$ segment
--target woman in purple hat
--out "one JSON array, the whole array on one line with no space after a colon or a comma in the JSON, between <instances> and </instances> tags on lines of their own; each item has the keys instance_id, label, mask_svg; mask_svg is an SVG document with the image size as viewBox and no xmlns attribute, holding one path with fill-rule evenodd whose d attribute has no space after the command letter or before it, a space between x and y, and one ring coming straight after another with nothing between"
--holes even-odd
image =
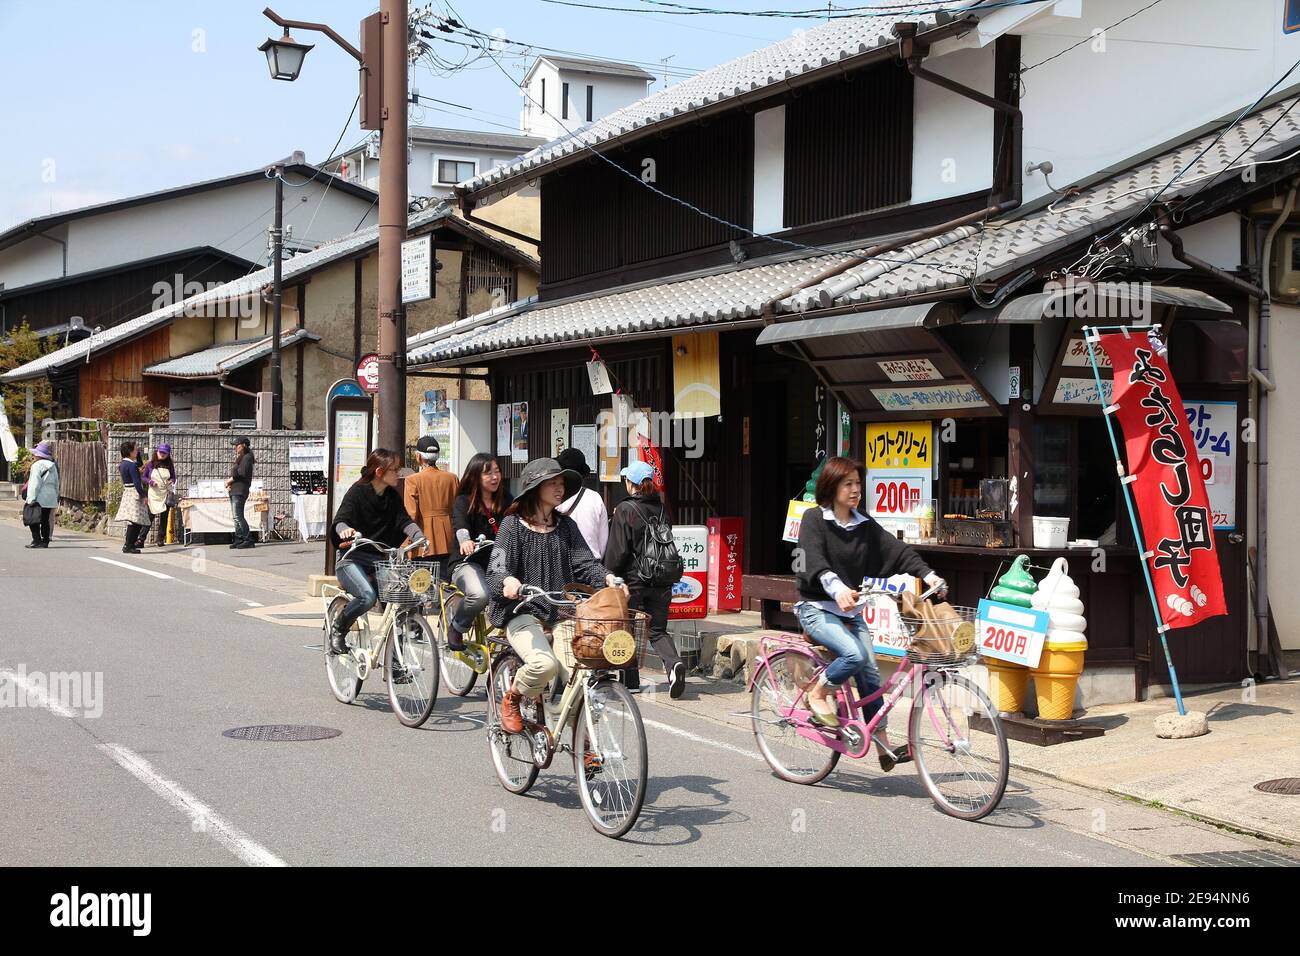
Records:
<instances>
[{"instance_id":1,"label":"woman in purple hat","mask_svg":"<svg viewBox=\"0 0 1300 956\"><path fill-rule=\"evenodd\" d=\"M30 470L27 483L26 505L40 507L39 519L29 523L33 540L26 548L48 548L51 537L52 515L58 504L59 488L59 473L52 454L52 446L47 442L40 442L33 451L34 461Z\"/></svg>"},{"instance_id":2,"label":"woman in purple hat","mask_svg":"<svg viewBox=\"0 0 1300 956\"><path fill-rule=\"evenodd\" d=\"M160 519L157 546L162 546L166 543L167 517L176 500L175 492L178 475L175 463L171 456L171 446L167 443L161 443L156 447L150 460L144 467L141 476L148 492L148 514L143 516L147 522L140 536L137 547L144 547L155 519Z\"/></svg>"}]
</instances>

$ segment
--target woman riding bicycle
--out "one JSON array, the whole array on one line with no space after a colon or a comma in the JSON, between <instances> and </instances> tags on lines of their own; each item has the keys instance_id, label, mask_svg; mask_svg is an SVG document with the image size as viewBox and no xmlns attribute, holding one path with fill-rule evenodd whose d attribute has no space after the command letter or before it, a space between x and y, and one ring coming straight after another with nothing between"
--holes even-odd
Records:
<instances>
[{"instance_id":1,"label":"woman riding bicycle","mask_svg":"<svg viewBox=\"0 0 1300 956\"><path fill-rule=\"evenodd\" d=\"M370 454L359 479L347 491L329 529L331 543L338 550L355 537L367 538L395 548L401 547L408 538L414 543L423 543L424 535L419 525L410 518L396 489L402 461L399 454L379 447ZM335 622L330 638L330 652L336 654L347 654L346 635L355 621L377 604L378 595L374 566L386 558L375 550L363 546L350 551L337 563L335 571L340 585L352 598Z\"/></svg>"},{"instance_id":2,"label":"woman riding bicycle","mask_svg":"<svg viewBox=\"0 0 1300 956\"><path fill-rule=\"evenodd\" d=\"M523 662L509 691L502 698L501 727L509 734L521 733L524 728L519 708L521 697L538 697L562 669L548 642L546 628L556 622L556 609L542 600L520 606L516 600L525 584L550 592L560 591L573 582L595 587L614 586L616 578L594 557L575 522L555 509L576 491L580 478L576 472L562 469L554 459L546 458L532 461L523 469L521 493L507 510L489 559L487 579L489 621L493 626L505 628L508 641Z\"/></svg>"},{"instance_id":3,"label":"woman riding bicycle","mask_svg":"<svg viewBox=\"0 0 1300 956\"><path fill-rule=\"evenodd\" d=\"M496 538L506 510L514 500L503 487L501 470L495 458L487 453L478 453L471 458L461 482L452 509L451 521L458 551L453 561L450 580L463 594L448 628L447 645L452 650L463 650L463 635L469 631L478 615L487 605L486 574L491 547L478 548L477 541L481 537L493 542Z\"/></svg>"},{"instance_id":4,"label":"woman riding bicycle","mask_svg":"<svg viewBox=\"0 0 1300 956\"><path fill-rule=\"evenodd\" d=\"M807 694L814 722L827 726L838 726L834 697L840 685L854 676L861 698L876 692L882 686L870 634L862 618L858 587L864 578L886 577L901 573L921 577L941 595L947 590L942 580L914 550L857 510L862 494L862 468L855 460L834 456L825 462L815 488L817 507L803 514L798 545L804 569L797 574L797 587L802 600L795 606L799 621L811 640L837 655ZM910 759L906 746L879 755L883 770ZM883 705L880 699L863 706L863 720L870 721ZM886 748L891 747L883 725L877 729Z\"/></svg>"}]
</instances>

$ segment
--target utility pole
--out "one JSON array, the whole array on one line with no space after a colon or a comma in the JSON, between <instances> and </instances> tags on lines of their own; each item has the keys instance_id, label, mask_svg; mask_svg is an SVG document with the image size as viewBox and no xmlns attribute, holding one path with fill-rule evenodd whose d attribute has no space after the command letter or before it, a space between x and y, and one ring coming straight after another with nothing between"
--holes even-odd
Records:
<instances>
[{"instance_id":1,"label":"utility pole","mask_svg":"<svg viewBox=\"0 0 1300 956\"><path fill-rule=\"evenodd\" d=\"M380 14L382 25L382 87L383 123L381 132L378 258L378 342L379 382L378 405L379 445L405 456L405 350L406 330L405 311L401 301L401 245L406 236L408 193L407 121L408 115L408 0L380 0Z\"/></svg>"},{"instance_id":2,"label":"utility pole","mask_svg":"<svg viewBox=\"0 0 1300 956\"><path fill-rule=\"evenodd\" d=\"M273 167L272 172L275 182L275 204L271 251L273 267L272 300L272 344L270 366L272 401L272 430L283 429L283 402L281 368L282 279L283 241L283 185L284 165L280 163Z\"/></svg>"}]
</instances>

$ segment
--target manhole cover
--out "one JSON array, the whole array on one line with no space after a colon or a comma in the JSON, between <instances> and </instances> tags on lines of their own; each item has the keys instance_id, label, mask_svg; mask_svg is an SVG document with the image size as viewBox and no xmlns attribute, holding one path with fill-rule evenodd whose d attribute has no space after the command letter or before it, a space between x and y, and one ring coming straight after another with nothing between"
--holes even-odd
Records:
<instances>
[{"instance_id":1,"label":"manhole cover","mask_svg":"<svg viewBox=\"0 0 1300 956\"><path fill-rule=\"evenodd\" d=\"M326 727L305 725L259 725L234 728L223 732L223 736L234 739L257 741L280 742L313 741L332 738L341 735L341 730Z\"/></svg>"},{"instance_id":2,"label":"manhole cover","mask_svg":"<svg viewBox=\"0 0 1300 956\"><path fill-rule=\"evenodd\" d=\"M1278 795L1300 795L1300 777L1290 777L1267 780L1256 784L1253 789L1266 793Z\"/></svg>"}]
</instances>

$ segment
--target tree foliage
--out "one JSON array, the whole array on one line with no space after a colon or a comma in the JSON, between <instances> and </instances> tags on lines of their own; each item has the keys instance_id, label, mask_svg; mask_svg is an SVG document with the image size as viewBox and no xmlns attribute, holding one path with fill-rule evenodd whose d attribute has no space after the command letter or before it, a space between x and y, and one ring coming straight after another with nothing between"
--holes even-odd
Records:
<instances>
[{"instance_id":1,"label":"tree foliage","mask_svg":"<svg viewBox=\"0 0 1300 956\"><path fill-rule=\"evenodd\" d=\"M29 386L33 389L33 414L34 430L38 435L41 420L53 416L53 395L49 380L43 377L29 381L5 384L0 387L4 410L15 438L21 445L25 439L26 393ZM8 372L55 350L58 346L54 339L40 339L25 322L0 341L0 374Z\"/></svg>"}]
</instances>

